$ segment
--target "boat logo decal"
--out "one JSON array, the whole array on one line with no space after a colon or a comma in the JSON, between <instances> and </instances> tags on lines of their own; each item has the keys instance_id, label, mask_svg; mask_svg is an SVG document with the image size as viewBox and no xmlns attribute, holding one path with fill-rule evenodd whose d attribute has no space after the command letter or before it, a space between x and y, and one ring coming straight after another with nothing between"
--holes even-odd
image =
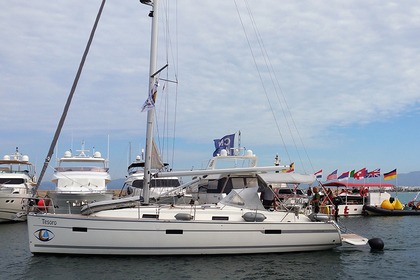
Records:
<instances>
[{"instance_id":1,"label":"boat logo decal","mask_svg":"<svg viewBox=\"0 0 420 280\"><path fill-rule=\"evenodd\" d=\"M34 236L41 241L46 242L51 240L55 237L54 233L47 229L40 229L35 232L34 231Z\"/></svg>"}]
</instances>

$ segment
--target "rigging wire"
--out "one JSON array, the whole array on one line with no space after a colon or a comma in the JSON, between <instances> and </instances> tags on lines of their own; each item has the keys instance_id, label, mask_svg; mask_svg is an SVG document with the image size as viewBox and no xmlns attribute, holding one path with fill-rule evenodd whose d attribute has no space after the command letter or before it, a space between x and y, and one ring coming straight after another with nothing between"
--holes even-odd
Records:
<instances>
[{"instance_id":1,"label":"rigging wire","mask_svg":"<svg viewBox=\"0 0 420 280\"><path fill-rule=\"evenodd\" d=\"M264 43L261 36L259 32L251 10L247 0L245 0L246 5L248 9L256 34L259 43L263 52L264 58L267 64L268 71L270 75L271 80L273 84L278 102L280 104L289 131L292 137L292 140L302 166L306 174L306 171L297 145L289 122L289 118L295 131L302 146L304 151L313 171L314 169L312 163L308 154L305 146L294 119L284 93L277 77L267 51L266 50ZM278 88L281 94L282 100L280 100L277 88ZM283 103L286 109L285 111L282 105ZM289 116L286 115L288 112Z\"/></svg>"},{"instance_id":2,"label":"rigging wire","mask_svg":"<svg viewBox=\"0 0 420 280\"><path fill-rule=\"evenodd\" d=\"M266 64L268 73L276 95L277 101L280 105L286 125L291 136L292 141L297 153L299 160L304 171L306 173L302 158L299 151L292 128L293 127L298 139L299 139L312 170L314 170L313 166L306 149L301 136L297 127L289 106L286 100L284 93L274 70L274 68L271 62L255 20L247 0L244 0L249 17L251 21L255 35L261 51L262 56ZM275 121L278 132L282 140L283 145L288 156L291 162L291 159L286 147L286 145L280 129L280 126L278 122L269 97L258 66L249 40L236 2L235 0L235 5L250 49L253 57L254 62L258 72L267 99L273 116ZM279 95L279 91L282 98L280 101Z\"/></svg>"},{"instance_id":3,"label":"rigging wire","mask_svg":"<svg viewBox=\"0 0 420 280\"><path fill-rule=\"evenodd\" d=\"M263 90L268 101L269 106L278 130L284 147L286 147L285 141L281 132L280 131L279 124L278 122L271 103L268 95L267 90L257 63L256 60L251 44L244 25L236 0L234 1L236 8L237 12L243 29L246 40L250 49L251 55L253 59L258 75L262 85ZM287 154L290 161L290 157L291 158L286 148L285 151Z\"/></svg>"},{"instance_id":4,"label":"rigging wire","mask_svg":"<svg viewBox=\"0 0 420 280\"><path fill-rule=\"evenodd\" d=\"M166 65L170 65L169 60L173 61L171 69L175 71L173 80L169 78L170 73L169 72L170 68L168 67L165 72L165 78L158 77L158 80L165 82L161 90L162 96L159 111L163 112L160 117L156 113L156 120L161 119L163 127L159 126L158 120L155 127L157 135L161 135L161 137L155 137L158 141L158 146L163 156L166 160L164 161L170 162L170 166L174 166L174 155L175 145L177 104L178 90L178 77L177 73L178 71L177 67L178 55L177 47L175 53L173 51L173 46L171 34L171 23L172 19L168 16L171 14L170 10L169 1L161 2L164 11L162 20L164 21L164 29L162 33L165 44L165 59ZM175 85L175 98L174 105L170 102L171 96L168 94L170 86L173 82ZM173 135L170 135L170 113L173 108ZM177 0L175 3L175 9L177 12ZM170 137L172 140L172 146L170 149ZM177 18L175 18L175 22L177 23ZM172 155L169 154L172 149ZM175 46L177 46L176 42ZM176 37L177 39L177 32Z\"/></svg>"}]
</instances>

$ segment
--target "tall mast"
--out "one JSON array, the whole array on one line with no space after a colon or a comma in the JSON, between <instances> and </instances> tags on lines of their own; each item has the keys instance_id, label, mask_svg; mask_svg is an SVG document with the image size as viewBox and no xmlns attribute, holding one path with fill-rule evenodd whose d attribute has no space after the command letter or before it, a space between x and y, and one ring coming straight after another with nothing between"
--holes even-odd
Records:
<instances>
[{"instance_id":1,"label":"tall mast","mask_svg":"<svg viewBox=\"0 0 420 280\"><path fill-rule=\"evenodd\" d=\"M151 40L150 60L149 77L149 89L148 94L152 91L157 78L155 75L157 60L157 53L158 31L158 19L159 15L158 12L159 0L148 1L146 0L141 0L141 3L152 6L152 10L149 14L150 17L152 17ZM149 203L149 192L151 177L151 164L152 144L153 140L154 120L154 108L149 109L147 112L146 141L145 161L144 170L143 196L145 205Z\"/></svg>"}]
</instances>

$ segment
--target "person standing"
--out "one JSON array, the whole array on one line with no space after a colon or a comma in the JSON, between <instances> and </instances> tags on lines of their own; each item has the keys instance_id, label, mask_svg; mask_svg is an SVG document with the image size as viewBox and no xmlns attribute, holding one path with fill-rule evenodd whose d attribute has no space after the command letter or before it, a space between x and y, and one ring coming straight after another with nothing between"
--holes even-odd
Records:
<instances>
[{"instance_id":1,"label":"person standing","mask_svg":"<svg viewBox=\"0 0 420 280\"><path fill-rule=\"evenodd\" d=\"M270 187L265 187L263 192L261 194L261 198L263 205L265 209L269 209L274 206L275 195L271 185L268 186Z\"/></svg>"},{"instance_id":2,"label":"person standing","mask_svg":"<svg viewBox=\"0 0 420 280\"><path fill-rule=\"evenodd\" d=\"M317 187L314 187L313 190L313 196L311 202L312 208L313 206L314 213L319 213L320 207L319 208L320 200L320 195Z\"/></svg>"}]
</instances>

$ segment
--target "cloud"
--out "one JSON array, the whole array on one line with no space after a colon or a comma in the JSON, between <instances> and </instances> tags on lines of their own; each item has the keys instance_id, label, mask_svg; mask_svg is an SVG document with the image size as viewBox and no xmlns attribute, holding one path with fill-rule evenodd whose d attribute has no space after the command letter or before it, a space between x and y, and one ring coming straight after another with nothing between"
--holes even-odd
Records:
<instances>
[{"instance_id":1,"label":"cloud","mask_svg":"<svg viewBox=\"0 0 420 280\"><path fill-rule=\"evenodd\" d=\"M187 1L163 2L171 13L161 12L171 22L170 30L160 29L160 39L168 38L167 43L160 45L158 68L163 66L168 59L171 80L178 79L178 84L168 83L168 97L177 97L177 126L169 125L180 139L179 143L190 145L194 142L204 144L198 154L205 149L212 149L212 139L240 130L243 134L243 141L262 150L265 145L278 152L283 149L282 141L289 147L300 141L291 137L302 137L305 144L314 148L325 147L327 141L331 141L331 131L343 141L353 137L343 130L362 124L366 126L417 113L420 96L418 77L420 73L419 50L420 5L413 3L342 1L266 1L258 4L241 1L201 1L194 3ZM31 2L17 1L0 3L0 16L5 24L0 31L0 37L4 43L0 45L0 92L3 105L0 114L2 129L10 136L0 138L2 146L21 141L22 135L16 131L28 131L42 147L48 146L73 81L99 6L101 1L43 1ZM140 108L147 96L150 28L149 8L135 1L120 3L108 1L106 5L78 86L63 132L66 138L75 135L93 138L111 134L111 138L122 142L143 139L145 115L140 113ZM175 108L175 101L168 101L169 108ZM190 151L189 147L180 147L179 151ZM172 47L165 53L165 46Z\"/></svg>"}]
</instances>

